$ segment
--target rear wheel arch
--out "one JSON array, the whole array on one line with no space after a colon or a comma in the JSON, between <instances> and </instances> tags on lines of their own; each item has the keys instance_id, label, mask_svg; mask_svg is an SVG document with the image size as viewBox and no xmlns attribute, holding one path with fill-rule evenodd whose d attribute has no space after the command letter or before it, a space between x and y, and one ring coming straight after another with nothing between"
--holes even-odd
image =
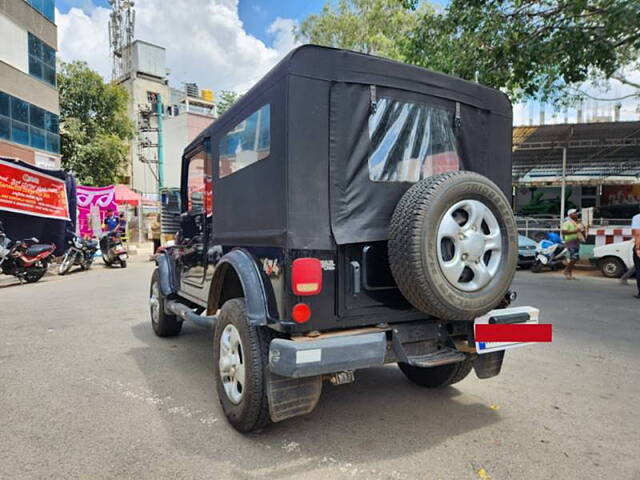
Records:
<instances>
[{"instance_id":1,"label":"rear wheel arch","mask_svg":"<svg viewBox=\"0 0 640 480\"><path fill-rule=\"evenodd\" d=\"M213 316L222 306L226 301L235 298L245 298L247 317L252 325L265 325L272 319L277 316L275 309L275 297L270 282L264 279L256 261L250 253L242 249L236 249L224 255L216 266L208 297L208 313Z\"/></svg>"}]
</instances>

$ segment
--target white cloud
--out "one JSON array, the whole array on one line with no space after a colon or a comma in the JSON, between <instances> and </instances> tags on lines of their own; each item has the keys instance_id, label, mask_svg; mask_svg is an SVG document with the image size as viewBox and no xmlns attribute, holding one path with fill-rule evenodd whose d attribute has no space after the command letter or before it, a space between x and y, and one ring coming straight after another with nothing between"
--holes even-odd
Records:
<instances>
[{"instance_id":1,"label":"white cloud","mask_svg":"<svg viewBox=\"0 0 640 480\"><path fill-rule=\"evenodd\" d=\"M269 47L263 42L245 31L238 13L238 0L142 0L137 0L136 5L136 38L163 46L167 52L167 67L171 70L170 81L175 87L184 82L196 82L202 88L245 90L249 88L296 44L293 33L294 20L278 18L268 28L266 32L273 36L273 46ZM87 61L90 66L107 78L111 75L107 27L110 10L100 7L82 10L73 7L66 15L56 11L59 36L59 56L66 61L78 59Z\"/></svg>"}]
</instances>

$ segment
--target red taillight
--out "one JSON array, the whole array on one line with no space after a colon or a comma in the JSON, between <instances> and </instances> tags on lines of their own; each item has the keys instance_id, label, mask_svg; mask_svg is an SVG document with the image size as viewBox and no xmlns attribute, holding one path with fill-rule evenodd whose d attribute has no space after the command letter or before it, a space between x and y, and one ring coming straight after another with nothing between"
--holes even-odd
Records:
<instances>
[{"instance_id":1,"label":"red taillight","mask_svg":"<svg viewBox=\"0 0 640 480\"><path fill-rule=\"evenodd\" d=\"M322 289L322 268L320 260L315 258L299 258L293 261L292 270L292 284L293 294L301 296L316 295L320 293Z\"/></svg>"},{"instance_id":2,"label":"red taillight","mask_svg":"<svg viewBox=\"0 0 640 480\"><path fill-rule=\"evenodd\" d=\"M297 323L305 323L310 319L311 313L310 307L306 304L302 303L298 303L293 307L292 312L292 316L293 320Z\"/></svg>"}]
</instances>

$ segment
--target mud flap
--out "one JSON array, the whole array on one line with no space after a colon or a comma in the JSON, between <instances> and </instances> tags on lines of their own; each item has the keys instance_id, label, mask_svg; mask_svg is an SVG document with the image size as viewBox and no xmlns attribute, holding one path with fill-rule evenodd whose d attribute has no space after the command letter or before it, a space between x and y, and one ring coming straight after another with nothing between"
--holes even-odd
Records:
<instances>
[{"instance_id":1,"label":"mud flap","mask_svg":"<svg viewBox=\"0 0 640 480\"><path fill-rule=\"evenodd\" d=\"M321 375L301 378L286 378L267 371L267 393L270 417L273 422L278 422L293 417L310 413L315 407L319 400L322 388L322 379Z\"/></svg>"},{"instance_id":2,"label":"mud flap","mask_svg":"<svg viewBox=\"0 0 640 480\"><path fill-rule=\"evenodd\" d=\"M476 375L479 379L485 379L497 376L500 372L504 357L505 351L503 350L479 355L473 360L473 365Z\"/></svg>"}]
</instances>

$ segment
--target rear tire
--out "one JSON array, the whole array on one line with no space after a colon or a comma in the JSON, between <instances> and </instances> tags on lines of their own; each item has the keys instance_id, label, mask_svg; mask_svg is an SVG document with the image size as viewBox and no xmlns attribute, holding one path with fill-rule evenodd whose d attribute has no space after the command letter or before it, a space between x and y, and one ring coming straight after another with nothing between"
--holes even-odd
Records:
<instances>
[{"instance_id":1,"label":"rear tire","mask_svg":"<svg viewBox=\"0 0 640 480\"><path fill-rule=\"evenodd\" d=\"M247 317L245 298L233 298L223 304L215 326L213 346L216 386L219 400L226 417L231 425L240 432L245 433L261 429L268 425L270 421L267 393L269 344L275 335L269 328L251 325ZM230 348L227 344L232 336L234 339L236 355L229 355ZM239 382L237 374L240 370L236 367L242 363L242 386L238 389ZM226 366L233 362L233 371Z\"/></svg>"},{"instance_id":2,"label":"rear tire","mask_svg":"<svg viewBox=\"0 0 640 480\"><path fill-rule=\"evenodd\" d=\"M452 364L428 368L416 367L403 363L397 363L400 369L410 381L418 385L428 388L443 388L454 384L464 379L470 372L473 365L471 359L466 359L464 361Z\"/></svg>"},{"instance_id":3,"label":"rear tire","mask_svg":"<svg viewBox=\"0 0 640 480\"><path fill-rule=\"evenodd\" d=\"M170 315L165 312L165 298L161 290L159 282L159 272L156 268L152 275L150 290L150 312L153 330L158 337L169 337L178 335L182 327L182 321L175 315Z\"/></svg>"},{"instance_id":4,"label":"rear tire","mask_svg":"<svg viewBox=\"0 0 640 480\"><path fill-rule=\"evenodd\" d=\"M530 269L532 273L540 273L542 270L543 266L541 262L537 261L531 266L531 269Z\"/></svg>"},{"instance_id":5,"label":"rear tire","mask_svg":"<svg viewBox=\"0 0 640 480\"><path fill-rule=\"evenodd\" d=\"M34 283L40 280L45 274L47 270L47 264L48 263L44 262L41 267L33 266L29 268L25 274L24 279L27 283Z\"/></svg>"},{"instance_id":6,"label":"rear tire","mask_svg":"<svg viewBox=\"0 0 640 480\"><path fill-rule=\"evenodd\" d=\"M620 278L624 273L626 268L624 264L620 259L613 257L608 257L600 261L600 268L603 275L608 278Z\"/></svg>"},{"instance_id":7,"label":"rear tire","mask_svg":"<svg viewBox=\"0 0 640 480\"><path fill-rule=\"evenodd\" d=\"M126 268L127 266L127 261L125 260L120 260L120 263L122 268Z\"/></svg>"}]
</instances>

